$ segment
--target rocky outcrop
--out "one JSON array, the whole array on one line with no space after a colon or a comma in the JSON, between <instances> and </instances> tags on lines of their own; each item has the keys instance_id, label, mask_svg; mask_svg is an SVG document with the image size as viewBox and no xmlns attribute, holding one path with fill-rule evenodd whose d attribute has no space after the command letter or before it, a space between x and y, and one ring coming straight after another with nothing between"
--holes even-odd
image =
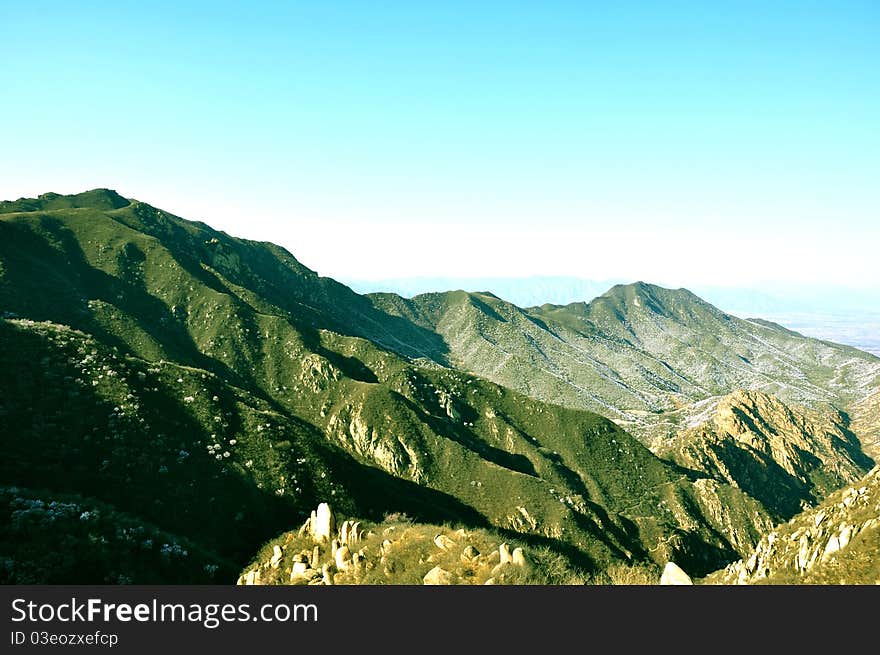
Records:
<instances>
[{"instance_id":1,"label":"rocky outcrop","mask_svg":"<svg viewBox=\"0 0 880 655\"><path fill-rule=\"evenodd\" d=\"M366 555L363 549L355 552L354 547L364 535L360 522L346 520L342 522L338 529L336 517L328 503L320 503L297 532L297 536L308 540L309 546L291 556L290 564L289 584L333 584L335 573L350 573L355 574L361 571L365 565ZM273 544L270 560L248 570L239 577L238 584L255 585L263 584L264 577L263 573L268 569L278 569L283 566L287 547L280 544ZM324 557L329 557L330 562L324 563Z\"/></svg>"},{"instance_id":2,"label":"rocky outcrop","mask_svg":"<svg viewBox=\"0 0 880 655\"><path fill-rule=\"evenodd\" d=\"M880 583L880 467L876 467L867 476L833 495L819 506L801 514L770 532L762 539L749 557L731 564L723 570L708 577L706 581L723 584L752 584L760 582L783 583L826 583L839 584Z\"/></svg>"},{"instance_id":3,"label":"rocky outcrop","mask_svg":"<svg viewBox=\"0 0 880 655\"><path fill-rule=\"evenodd\" d=\"M527 584L530 580L553 579L542 572L540 558L534 559L522 547L497 540L487 532L445 528L393 521L362 528L362 522L353 520L338 521L328 504L322 503L298 531L286 533L265 547L262 554L237 578L240 585L286 584L294 585L403 584L446 585L455 584Z\"/></svg>"},{"instance_id":4,"label":"rocky outcrop","mask_svg":"<svg viewBox=\"0 0 880 655\"><path fill-rule=\"evenodd\" d=\"M682 432L665 455L679 464L740 488L759 501L777 518L788 519L806 507L814 505L833 491L860 478L874 463L862 451L856 435L849 429L847 418L835 410L816 411L784 403L774 396L760 392L741 390L720 399L704 413L701 423Z\"/></svg>"},{"instance_id":5,"label":"rocky outcrop","mask_svg":"<svg viewBox=\"0 0 880 655\"><path fill-rule=\"evenodd\" d=\"M317 510L311 511L311 515L299 530L300 535L307 534L318 544L329 542L336 529L335 517L327 503L319 503Z\"/></svg>"}]
</instances>

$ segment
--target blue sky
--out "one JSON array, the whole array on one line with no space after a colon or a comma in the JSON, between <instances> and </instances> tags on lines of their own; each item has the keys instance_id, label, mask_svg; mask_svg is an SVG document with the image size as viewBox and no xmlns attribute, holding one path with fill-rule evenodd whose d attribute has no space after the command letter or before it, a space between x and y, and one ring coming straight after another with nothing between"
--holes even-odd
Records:
<instances>
[{"instance_id":1,"label":"blue sky","mask_svg":"<svg viewBox=\"0 0 880 655\"><path fill-rule=\"evenodd\" d=\"M349 279L441 275L568 275L592 279L632 278L671 284L756 284L773 281L877 286L880 236L880 4L873 2L328 2L290 3L50 2L0 2L0 117L5 155L0 164L0 198L107 187L238 235L275 241L322 274Z\"/></svg>"}]
</instances>

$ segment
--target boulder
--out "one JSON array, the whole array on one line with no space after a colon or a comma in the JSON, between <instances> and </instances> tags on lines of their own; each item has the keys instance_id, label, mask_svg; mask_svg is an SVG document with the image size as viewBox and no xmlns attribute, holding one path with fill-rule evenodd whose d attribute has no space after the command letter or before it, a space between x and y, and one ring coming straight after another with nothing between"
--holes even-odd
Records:
<instances>
[{"instance_id":1,"label":"boulder","mask_svg":"<svg viewBox=\"0 0 880 655\"><path fill-rule=\"evenodd\" d=\"M672 562L668 562L665 567L660 580L660 585L694 585L691 579L682 569Z\"/></svg>"},{"instance_id":2,"label":"boulder","mask_svg":"<svg viewBox=\"0 0 880 655\"><path fill-rule=\"evenodd\" d=\"M273 554L270 560L270 566L273 568L278 568L280 564L281 560L283 556L283 552L280 546L274 544L273 549Z\"/></svg>"},{"instance_id":3,"label":"boulder","mask_svg":"<svg viewBox=\"0 0 880 655\"><path fill-rule=\"evenodd\" d=\"M442 550L447 551L454 547L457 543L449 537L443 534L439 534L434 537L433 541L436 546Z\"/></svg>"},{"instance_id":4,"label":"boulder","mask_svg":"<svg viewBox=\"0 0 880 655\"><path fill-rule=\"evenodd\" d=\"M451 585L455 584L455 576L451 573L437 566L432 569L423 577L423 585Z\"/></svg>"},{"instance_id":5,"label":"boulder","mask_svg":"<svg viewBox=\"0 0 880 655\"><path fill-rule=\"evenodd\" d=\"M474 560L479 557L480 553L473 545L469 545L463 549L461 556L461 560L464 562L470 562Z\"/></svg>"},{"instance_id":6,"label":"boulder","mask_svg":"<svg viewBox=\"0 0 880 655\"><path fill-rule=\"evenodd\" d=\"M825 547L822 557L822 561L826 561L833 555L841 549L841 544L839 539L837 535L833 535L828 541Z\"/></svg>"},{"instance_id":7,"label":"boulder","mask_svg":"<svg viewBox=\"0 0 880 655\"><path fill-rule=\"evenodd\" d=\"M330 541L335 533L336 529L335 518L328 503L320 503L313 517L310 528L312 537L315 542L321 543Z\"/></svg>"},{"instance_id":8,"label":"boulder","mask_svg":"<svg viewBox=\"0 0 880 655\"><path fill-rule=\"evenodd\" d=\"M501 565L512 563L512 554L509 546L507 543L503 543L499 546L500 564Z\"/></svg>"},{"instance_id":9,"label":"boulder","mask_svg":"<svg viewBox=\"0 0 880 655\"><path fill-rule=\"evenodd\" d=\"M348 570L352 562L351 552L348 546L343 545L336 550L334 557L337 569L342 572Z\"/></svg>"},{"instance_id":10,"label":"boulder","mask_svg":"<svg viewBox=\"0 0 880 655\"><path fill-rule=\"evenodd\" d=\"M519 567L528 568L530 565L530 563L526 557L522 548L515 548L512 554L512 564Z\"/></svg>"}]
</instances>

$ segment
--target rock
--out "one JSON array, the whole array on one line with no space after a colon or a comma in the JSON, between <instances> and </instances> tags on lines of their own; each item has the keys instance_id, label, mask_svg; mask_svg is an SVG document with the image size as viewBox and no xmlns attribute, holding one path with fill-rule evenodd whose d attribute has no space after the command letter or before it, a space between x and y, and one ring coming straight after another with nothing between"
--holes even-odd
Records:
<instances>
[{"instance_id":1,"label":"rock","mask_svg":"<svg viewBox=\"0 0 880 655\"><path fill-rule=\"evenodd\" d=\"M330 571L330 564L325 564L322 568L322 572L321 572L323 584L326 585L334 585L333 577Z\"/></svg>"},{"instance_id":2,"label":"rock","mask_svg":"<svg viewBox=\"0 0 880 655\"><path fill-rule=\"evenodd\" d=\"M522 548L515 548L512 554L512 564L521 567L526 568L530 567L530 563L527 559Z\"/></svg>"},{"instance_id":3,"label":"rock","mask_svg":"<svg viewBox=\"0 0 880 655\"><path fill-rule=\"evenodd\" d=\"M487 585L495 585L496 583L496 581L494 577L490 577L482 584Z\"/></svg>"},{"instance_id":4,"label":"rock","mask_svg":"<svg viewBox=\"0 0 880 655\"><path fill-rule=\"evenodd\" d=\"M499 546L500 564L502 565L507 564L512 562L512 556L509 545L507 543L503 543Z\"/></svg>"},{"instance_id":5,"label":"rock","mask_svg":"<svg viewBox=\"0 0 880 655\"><path fill-rule=\"evenodd\" d=\"M320 559L320 546L315 545L312 551L311 558L311 567L315 569L319 569Z\"/></svg>"},{"instance_id":6,"label":"rock","mask_svg":"<svg viewBox=\"0 0 880 655\"><path fill-rule=\"evenodd\" d=\"M694 585L691 579L682 569L672 562L668 562L665 567L660 580L660 585Z\"/></svg>"},{"instance_id":7,"label":"rock","mask_svg":"<svg viewBox=\"0 0 880 655\"><path fill-rule=\"evenodd\" d=\"M828 541L822 555L822 561L827 561L833 554L837 552L841 549L841 545L837 535L833 535Z\"/></svg>"},{"instance_id":8,"label":"rock","mask_svg":"<svg viewBox=\"0 0 880 655\"><path fill-rule=\"evenodd\" d=\"M334 557L337 569L341 572L348 570L352 561L350 550L348 546L343 545L336 550Z\"/></svg>"},{"instance_id":9,"label":"rock","mask_svg":"<svg viewBox=\"0 0 880 655\"><path fill-rule=\"evenodd\" d=\"M293 564L291 574L291 580L295 579L294 578L306 576L308 572L314 570L309 567L307 563L303 562L297 562Z\"/></svg>"},{"instance_id":10,"label":"rock","mask_svg":"<svg viewBox=\"0 0 880 655\"><path fill-rule=\"evenodd\" d=\"M439 534L434 537L433 541L436 546L442 550L447 551L454 547L456 544L456 542L447 536L443 534Z\"/></svg>"},{"instance_id":11,"label":"rock","mask_svg":"<svg viewBox=\"0 0 880 655\"><path fill-rule=\"evenodd\" d=\"M841 549L846 547L849 543L853 535L854 527L847 525L842 528L838 536L838 540L840 544Z\"/></svg>"},{"instance_id":12,"label":"rock","mask_svg":"<svg viewBox=\"0 0 880 655\"><path fill-rule=\"evenodd\" d=\"M249 571L246 575L245 585L260 585L260 571L257 569Z\"/></svg>"},{"instance_id":13,"label":"rock","mask_svg":"<svg viewBox=\"0 0 880 655\"><path fill-rule=\"evenodd\" d=\"M453 585L455 582L455 576L451 573L437 566L432 569L423 577L423 585Z\"/></svg>"},{"instance_id":14,"label":"rock","mask_svg":"<svg viewBox=\"0 0 880 655\"><path fill-rule=\"evenodd\" d=\"M316 512L312 511L310 516L303 524L298 531L298 536L303 536L307 534L311 535L311 527L316 517Z\"/></svg>"},{"instance_id":15,"label":"rock","mask_svg":"<svg viewBox=\"0 0 880 655\"><path fill-rule=\"evenodd\" d=\"M391 541L386 539L382 542L380 552L382 554L384 554L388 552L392 544L392 542Z\"/></svg>"},{"instance_id":16,"label":"rock","mask_svg":"<svg viewBox=\"0 0 880 655\"><path fill-rule=\"evenodd\" d=\"M270 560L270 566L273 568L278 568L280 564L281 560L283 556L283 552L280 546L274 544L273 549L273 554Z\"/></svg>"},{"instance_id":17,"label":"rock","mask_svg":"<svg viewBox=\"0 0 880 655\"><path fill-rule=\"evenodd\" d=\"M327 542L331 540L336 531L335 518L328 503L320 503L314 516L310 528L312 537L314 541L320 543Z\"/></svg>"},{"instance_id":18,"label":"rock","mask_svg":"<svg viewBox=\"0 0 880 655\"><path fill-rule=\"evenodd\" d=\"M745 563L744 568L745 571L750 574L756 570L758 561L758 552L756 550L749 558Z\"/></svg>"},{"instance_id":19,"label":"rock","mask_svg":"<svg viewBox=\"0 0 880 655\"><path fill-rule=\"evenodd\" d=\"M469 562L474 560L481 554L473 545L469 545L462 550L461 559L464 562Z\"/></svg>"},{"instance_id":20,"label":"rock","mask_svg":"<svg viewBox=\"0 0 880 655\"><path fill-rule=\"evenodd\" d=\"M295 586L306 585L311 584L313 580L319 580L319 578L314 577L306 575L301 576L292 576L289 584Z\"/></svg>"}]
</instances>

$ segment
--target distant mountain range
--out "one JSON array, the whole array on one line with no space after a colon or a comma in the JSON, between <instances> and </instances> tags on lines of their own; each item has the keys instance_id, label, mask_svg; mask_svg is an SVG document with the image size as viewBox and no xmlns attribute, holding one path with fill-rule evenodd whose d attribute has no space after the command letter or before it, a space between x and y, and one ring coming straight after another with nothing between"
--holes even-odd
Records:
<instances>
[{"instance_id":1,"label":"distant mountain range","mask_svg":"<svg viewBox=\"0 0 880 655\"><path fill-rule=\"evenodd\" d=\"M740 319L720 311L685 289L671 290L643 283L618 285L589 303L520 308L490 294L457 292L421 295L407 300L391 294L369 294L376 307L444 336L450 363L538 399L605 414L649 443L669 437L691 421L693 403L742 388L774 393L783 399L812 405L827 403L843 408L865 396L865 391L877 385L880 359L856 349L810 339L766 321Z\"/></svg>"},{"instance_id":2,"label":"distant mountain range","mask_svg":"<svg viewBox=\"0 0 880 655\"><path fill-rule=\"evenodd\" d=\"M615 286L589 303L519 307L487 293L446 292L406 298L389 293L361 295L308 269L278 245L238 239L104 188L71 196L49 195L0 203L0 482L0 582L231 582L266 541L303 523L319 502L332 502L335 513L391 528L402 514L425 524L456 524L494 546L506 537L597 579L618 567L656 566L672 560L697 577L749 556L768 530L868 472L880 385L880 359L855 349L808 338L771 323L736 319L689 292L641 283ZM44 548L63 532L63 559L47 558Z\"/></svg>"},{"instance_id":3,"label":"distant mountain range","mask_svg":"<svg viewBox=\"0 0 880 655\"><path fill-rule=\"evenodd\" d=\"M853 346L880 356L880 290L870 288L808 287L791 284L771 283L762 285L760 289L708 286L695 282L690 289L722 310L741 318L764 318L809 336ZM534 276L519 278L502 278L422 277L373 280L346 280L347 284L360 293L389 292L406 297L455 289L477 292L488 292L521 307L528 307L549 304L565 305L593 300L615 285L627 285L632 280L612 279L598 281L564 276Z\"/></svg>"}]
</instances>

